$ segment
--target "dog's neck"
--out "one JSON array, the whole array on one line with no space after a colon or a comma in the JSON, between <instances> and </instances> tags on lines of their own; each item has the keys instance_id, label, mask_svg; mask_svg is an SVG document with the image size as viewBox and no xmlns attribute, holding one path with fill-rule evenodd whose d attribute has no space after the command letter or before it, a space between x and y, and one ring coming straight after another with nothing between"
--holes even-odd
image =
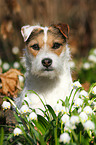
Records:
<instances>
[{"instance_id":1,"label":"dog's neck","mask_svg":"<svg viewBox=\"0 0 96 145\"><path fill-rule=\"evenodd\" d=\"M49 91L51 92L54 88L59 87L59 86L64 84L64 82L67 86L67 84L69 85L72 81L70 73L70 68L66 68L68 69L62 73L58 76L52 79L45 77L39 77L32 75L32 74L31 72L27 70L26 75L25 81L25 85L27 88L25 89L29 90L33 90L38 93L43 94L49 93L47 92Z\"/></svg>"}]
</instances>

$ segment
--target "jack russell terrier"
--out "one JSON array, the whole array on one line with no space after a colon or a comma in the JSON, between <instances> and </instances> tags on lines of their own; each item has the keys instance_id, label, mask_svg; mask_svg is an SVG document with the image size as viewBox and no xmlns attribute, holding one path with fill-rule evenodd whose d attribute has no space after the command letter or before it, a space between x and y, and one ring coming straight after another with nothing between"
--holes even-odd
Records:
<instances>
[{"instance_id":1,"label":"jack russell terrier","mask_svg":"<svg viewBox=\"0 0 96 145\"><path fill-rule=\"evenodd\" d=\"M29 103L31 108L38 110L38 108L39 108L43 109L43 105L37 95L33 93L28 92L28 90L32 90L36 92L45 103L51 105L54 109L54 107L59 99L65 100L66 96L68 96L70 93L72 86L71 87L72 81L72 77L71 77L69 61L70 57L70 51L68 47L67 40L69 32L69 26L66 24L60 24L56 25L52 25L48 27L43 27L38 25L34 26L26 25L28 26L23 26L21 30L22 35L26 44L25 54L26 64L26 68L25 85L20 97L20 104L22 103L25 97L25 93L30 101Z\"/></svg>"}]
</instances>

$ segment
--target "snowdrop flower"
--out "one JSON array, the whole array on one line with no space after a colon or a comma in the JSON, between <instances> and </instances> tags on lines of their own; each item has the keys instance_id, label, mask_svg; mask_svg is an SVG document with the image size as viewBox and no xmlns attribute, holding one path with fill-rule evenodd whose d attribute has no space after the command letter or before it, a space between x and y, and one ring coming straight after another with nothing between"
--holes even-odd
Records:
<instances>
[{"instance_id":1,"label":"snowdrop flower","mask_svg":"<svg viewBox=\"0 0 96 145\"><path fill-rule=\"evenodd\" d=\"M92 61L92 62L96 63L96 56L93 55L89 55L88 60Z\"/></svg>"},{"instance_id":2,"label":"snowdrop flower","mask_svg":"<svg viewBox=\"0 0 96 145\"><path fill-rule=\"evenodd\" d=\"M73 124L79 123L79 118L80 117L76 116L73 115L70 119L70 123Z\"/></svg>"},{"instance_id":3,"label":"snowdrop flower","mask_svg":"<svg viewBox=\"0 0 96 145\"><path fill-rule=\"evenodd\" d=\"M2 65L2 61L0 57L0 67Z\"/></svg>"},{"instance_id":4,"label":"snowdrop flower","mask_svg":"<svg viewBox=\"0 0 96 145\"><path fill-rule=\"evenodd\" d=\"M37 116L35 112L31 112L33 113L30 113L29 118L31 120L37 120Z\"/></svg>"},{"instance_id":5,"label":"snowdrop flower","mask_svg":"<svg viewBox=\"0 0 96 145\"><path fill-rule=\"evenodd\" d=\"M67 107L63 106L62 107L62 111L61 109L62 113L69 114L69 109Z\"/></svg>"},{"instance_id":6,"label":"snowdrop flower","mask_svg":"<svg viewBox=\"0 0 96 145\"><path fill-rule=\"evenodd\" d=\"M88 97L88 92L87 92L84 90L82 90L79 94L82 98L86 97L87 99ZM83 96L84 96L84 97L83 97Z\"/></svg>"},{"instance_id":7,"label":"snowdrop flower","mask_svg":"<svg viewBox=\"0 0 96 145\"><path fill-rule=\"evenodd\" d=\"M76 98L74 102L74 105L78 107L82 105L83 104L83 100L79 98Z\"/></svg>"},{"instance_id":8,"label":"snowdrop flower","mask_svg":"<svg viewBox=\"0 0 96 145\"><path fill-rule=\"evenodd\" d=\"M25 69L26 64L26 60L25 57L22 57L20 61L20 63Z\"/></svg>"},{"instance_id":9,"label":"snowdrop flower","mask_svg":"<svg viewBox=\"0 0 96 145\"><path fill-rule=\"evenodd\" d=\"M12 52L15 56L16 55L19 53L19 48L15 46L15 47L12 48Z\"/></svg>"},{"instance_id":10,"label":"snowdrop flower","mask_svg":"<svg viewBox=\"0 0 96 145\"><path fill-rule=\"evenodd\" d=\"M78 82L80 81L75 81L77 82L72 83L73 89L77 89L78 88L83 86Z\"/></svg>"},{"instance_id":11,"label":"snowdrop flower","mask_svg":"<svg viewBox=\"0 0 96 145\"><path fill-rule=\"evenodd\" d=\"M54 108L56 114L58 115L58 113L62 111L62 103L60 102L56 104Z\"/></svg>"},{"instance_id":12,"label":"snowdrop flower","mask_svg":"<svg viewBox=\"0 0 96 145\"><path fill-rule=\"evenodd\" d=\"M80 106L78 109L78 113L79 113L83 110L82 109Z\"/></svg>"},{"instance_id":13,"label":"snowdrop flower","mask_svg":"<svg viewBox=\"0 0 96 145\"><path fill-rule=\"evenodd\" d=\"M10 67L10 65L6 62L2 64L4 65L2 66L4 70L8 70Z\"/></svg>"},{"instance_id":14,"label":"snowdrop flower","mask_svg":"<svg viewBox=\"0 0 96 145\"><path fill-rule=\"evenodd\" d=\"M84 123L88 118L87 114L85 112L81 112L79 116L82 123L83 122Z\"/></svg>"},{"instance_id":15,"label":"snowdrop flower","mask_svg":"<svg viewBox=\"0 0 96 145\"><path fill-rule=\"evenodd\" d=\"M71 130L76 128L75 124L71 124L70 121L69 121L65 123L64 131L68 131L71 132Z\"/></svg>"},{"instance_id":16,"label":"snowdrop flower","mask_svg":"<svg viewBox=\"0 0 96 145\"><path fill-rule=\"evenodd\" d=\"M20 68L20 64L18 62L14 62L13 67L17 69Z\"/></svg>"},{"instance_id":17,"label":"snowdrop flower","mask_svg":"<svg viewBox=\"0 0 96 145\"><path fill-rule=\"evenodd\" d=\"M20 108L21 114L29 112L29 107L26 105L24 105Z\"/></svg>"},{"instance_id":18,"label":"snowdrop flower","mask_svg":"<svg viewBox=\"0 0 96 145\"><path fill-rule=\"evenodd\" d=\"M93 94L96 95L96 86L95 86L92 91Z\"/></svg>"},{"instance_id":19,"label":"snowdrop flower","mask_svg":"<svg viewBox=\"0 0 96 145\"><path fill-rule=\"evenodd\" d=\"M86 114L92 114L93 112L93 111L90 106L86 106L83 110Z\"/></svg>"},{"instance_id":20,"label":"snowdrop flower","mask_svg":"<svg viewBox=\"0 0 96 145\"><path fill-rule=\"evenodd\" d=\"M90 63L87 62L83 64L83 68L87 70L91 68L91 67Z\"/></svg>"},{"instance_id":21,"label":"snowdrop flower","mask_svg":"<svg viewBox=\"0 0 96 145\"><path fill-rule=\"evenodd\" d=\"M24 102L26 105L26 101L29 105L33 103L31 101L28 97L24 97Z\"/></svg>"},{"instance_id":22,"label":"snowdrop flower","mask_svg":"<svg viewBox=\"0 0 96 145\"><path fill-rule=\"evenodd\" d=\"M69 62L71 68L75 68L75 63L72 61Z\"/></svg>"},{"instance_id":23,"label":"snowdrop flower","mask_svg":"<svg viewBox=\"0 0 96 145\"><path fill-rule=\"evenodd\" d=\"M86 130L94 130L95 129L95 125L91 120L87 120L89 121L86 121L83 125Z\"/></svg>"},{"instance_id":24,"label":"snowdrop flower","mask_svg":"<svg viewBox=\"0 0 96 145\"><path fill-rule=\"evenodd\" d=\"M67 143L69 143L71 138L70 137L68 133L64 133L60 135L60 142Z\"/></svg>"},{"instance_id":25,"label":"snowdrop flower","mask_svg":"<svg viewBox=\"0 0 96 145\"><path fill-rule=\"evenodd\" d=\"M14 134L14 136L18 136L18 135L22 134L22 130L19 128L15 128L13 132Z\"/></svg>"},{"instance_id":26,"label":"snowdrop flower","mask_svg":"<svg viewBox=\"0 0 96 145\"><path fill-rule=\"evenodd\" d=\"M93 51L93 52L96 56L96 47Z\"/></svg>"},{"instance_id":27,"label":"snowdrop flower","mask_svg":"<svg viewBox=\"0 0 96 145\"><path fill-rule=\"evenodd\" d=\"M61 119L61 120L63 123L67 123L69 120L69 116L66 114L64 114Z\"/></svg>"},{"instance_id":28,"label":"snowdrop flower","mask_svg":"<svg viewBox=\"0 0 96 145\"><path fill-rule=\"evenodd\" d=\"M18 77L20 82L24 82L24 77L20 75Z\"/></svg>"},{"instance_id":29,"label":"snowdrop flower","mask_svg":"<svg viewBox=\"0 0 96 145\"><path fill-rule=\"evenodd\" d=\"M5 109L10 109L11 108L11 104L8 102L7 101L3 101L2 108Z\"/></svg>"}]
</instances>

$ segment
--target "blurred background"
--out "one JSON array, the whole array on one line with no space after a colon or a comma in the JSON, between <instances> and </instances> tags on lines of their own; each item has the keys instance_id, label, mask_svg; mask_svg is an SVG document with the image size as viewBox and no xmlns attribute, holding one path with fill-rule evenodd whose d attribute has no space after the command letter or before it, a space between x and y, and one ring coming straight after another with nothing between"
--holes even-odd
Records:
<instances>
[{"instance_id":1,"label":"blurred background","mask_svg":"<svg viewBox=\"0 0 96 145\"><path fill-rule=\"evenodd\" d=\"M70 27L70 31L69 38L68 42L71 49L72 59L70 62L70 65L73 71L73 79L79 79L83 83L88 82L92 83L96 81L96 0L0 0L0 65L4 71L8 70L10 67L19 69L24 72L24 62L22 57L23 55L23 50L25 46L23 39L20 32L22 26L25 25L34 25L39 23L40 24L44 26L47 26L51 24L63 23L67 23Z\"/></svg>"}]
</instances>

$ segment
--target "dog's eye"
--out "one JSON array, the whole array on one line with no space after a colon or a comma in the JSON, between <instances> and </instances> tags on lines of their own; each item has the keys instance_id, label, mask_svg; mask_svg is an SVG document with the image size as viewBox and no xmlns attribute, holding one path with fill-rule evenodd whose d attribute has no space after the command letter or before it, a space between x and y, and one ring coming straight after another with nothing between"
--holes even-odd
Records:
<instances>
[{"instance_id":1,"label":"dog's eye","mask_svg":"<svg viewBox=\"0 0 96 145\"><path fill-rule=\"evenodd\" d=\"M52 48L54 49L58 49L62 44L60 43L54 43Z\"/></svg>"},{"instance_id":2,"label":"dog's eye","mask_svg":"<svg viewBox=\"0 0 96 145\"><path fill-rule=\"evenodd\" d=\"M38 44L33 44L35 45L29 46L35 50L39 50L40 48Z\"/></svg>"}]
</instances>

